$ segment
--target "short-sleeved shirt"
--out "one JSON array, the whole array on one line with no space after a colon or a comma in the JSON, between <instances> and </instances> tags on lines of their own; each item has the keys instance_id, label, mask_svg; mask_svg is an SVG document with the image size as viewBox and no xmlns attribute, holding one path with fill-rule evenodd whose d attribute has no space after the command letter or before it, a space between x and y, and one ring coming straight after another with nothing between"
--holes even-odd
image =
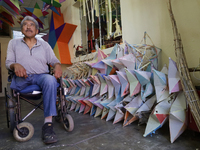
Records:
<instances>
[{"instance_id":1,"label":"short-sleeved shirt","mask_svg":"<svg viewBox=\"0 0 200 150\"><path fill-rule=\"evenodd\" d=\"M14 63L18 63L22 65L26 70L26 73L29 74L37 74L48 73L49 71L48 64L52 65L52 66L56 63L60 63L60 62L55 55L50 45L45 41L39 40L37 38L37 43L30 49L23 39L24 38L21 38L17 39L13 39L9 42L7 50L6 67L8 69L10 69L10 65Z\"/></svg>"}]
</instances>

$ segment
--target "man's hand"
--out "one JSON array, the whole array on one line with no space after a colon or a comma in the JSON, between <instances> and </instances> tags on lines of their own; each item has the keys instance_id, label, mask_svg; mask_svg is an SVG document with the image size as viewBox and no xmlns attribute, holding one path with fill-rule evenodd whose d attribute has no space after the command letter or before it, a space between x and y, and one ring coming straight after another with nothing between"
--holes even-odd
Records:
<instances>
[{"instance_id":1,"label":"man's hand","mask_svg":"<svg viewBox=\"0 0 200 150\"><path fill-rule=\"evenodd\" d=\"M61 64L57 63L54 65L54 70L53 70L55 78L57 79L61 77L62 75L62 71Z\"/></svg>"},{"instance_id":2,"label":"man's hand","mask_svg":"<svg viewBox=\"0 0 200 150\"><path fill-rule=\"evenodd\" d=\"M11 65L11 69L14 70L16 76L20 77L24 77L24 78L28 77L28 76L25 69L21 64L16 63Z\"/></svg>"}]
</instances>

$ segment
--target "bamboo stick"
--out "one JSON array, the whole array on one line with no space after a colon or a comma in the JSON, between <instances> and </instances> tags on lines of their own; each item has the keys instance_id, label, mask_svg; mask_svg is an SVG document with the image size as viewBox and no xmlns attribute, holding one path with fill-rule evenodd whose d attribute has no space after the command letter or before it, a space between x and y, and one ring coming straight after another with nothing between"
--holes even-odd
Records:
<instances>
[{"instance_id":1,"label":"bamboo stick","mask_svg":"<svg viewBox=\"0 0 200 150\"><path fill-rule=\"evenodd\" d=\"M188 66L186 60L185 53L184 55L183 47L180 34L179 35L176 23L172 10L171 4L171 0L169 0L168 7L169 12L172 24L172 26L174 37L175 52L176 58L177 67L180 75L181 82L185 96L192 114L196 124L200 132L200 102L199 97L193 84L189 73Z\"/></svg>"}]
</instances>

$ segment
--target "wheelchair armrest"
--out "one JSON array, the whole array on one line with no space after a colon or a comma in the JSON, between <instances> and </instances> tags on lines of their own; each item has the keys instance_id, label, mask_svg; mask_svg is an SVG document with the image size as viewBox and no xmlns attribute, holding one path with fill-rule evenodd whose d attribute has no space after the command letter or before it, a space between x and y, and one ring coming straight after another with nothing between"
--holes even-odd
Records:
<instances>
[{"instance_id":1,"label":"wheelchair armrest","mask_svg":"<svg viewBox=\"0 0 200 150\"><path fill-rule=\"evenodd\" d=\"M11 82L14 75L15 75L14 71L13 71L9 69L8 72L8 82Z\"/></svg>"}]
</instances>

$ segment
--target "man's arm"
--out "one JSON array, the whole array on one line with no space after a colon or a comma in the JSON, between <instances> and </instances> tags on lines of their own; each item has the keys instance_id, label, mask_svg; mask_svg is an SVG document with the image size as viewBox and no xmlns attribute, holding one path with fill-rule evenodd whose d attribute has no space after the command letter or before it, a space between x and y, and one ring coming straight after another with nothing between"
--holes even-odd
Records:
<instances>
[{"instance_id":1,"label":"man's arm","mask_svg":"<svg viewBox=\"0 0 200 150\"><path fill-rule=\"evenodd\" d=\"M21 65L17 63L16 62L15 58L16 59L15 53L13 47L13 40L10 40L9 44L8 45L7 51L6 64L6 68L15 72L15 75L20 77L24 77L26 78L27 76L25 68Z\"/></svg>"},{"instance_id":2,"label":"man's arm","mask_svg":"<svg viewBox=\"0 0 200 150\"><path fill-rule=\"evenodd\" d=\"M15 63L10 65L10 69L14 71L16 76L20 77L24 77L24 78L28 77L28 76L25 69L21 64Z\"/></svg>"},{"instance_id":3,"label":"man's arm","mask_svg":"<svg viewBox=\"0 0 200 150\"><path fill-rule=\"evenodd\" d=\"M54 70L53 70L55 78L57 79L61 77L62 75L62 71L61 64L59 63L55 63L53 67L54 67Z\"/></svg>"}]
</instances>

